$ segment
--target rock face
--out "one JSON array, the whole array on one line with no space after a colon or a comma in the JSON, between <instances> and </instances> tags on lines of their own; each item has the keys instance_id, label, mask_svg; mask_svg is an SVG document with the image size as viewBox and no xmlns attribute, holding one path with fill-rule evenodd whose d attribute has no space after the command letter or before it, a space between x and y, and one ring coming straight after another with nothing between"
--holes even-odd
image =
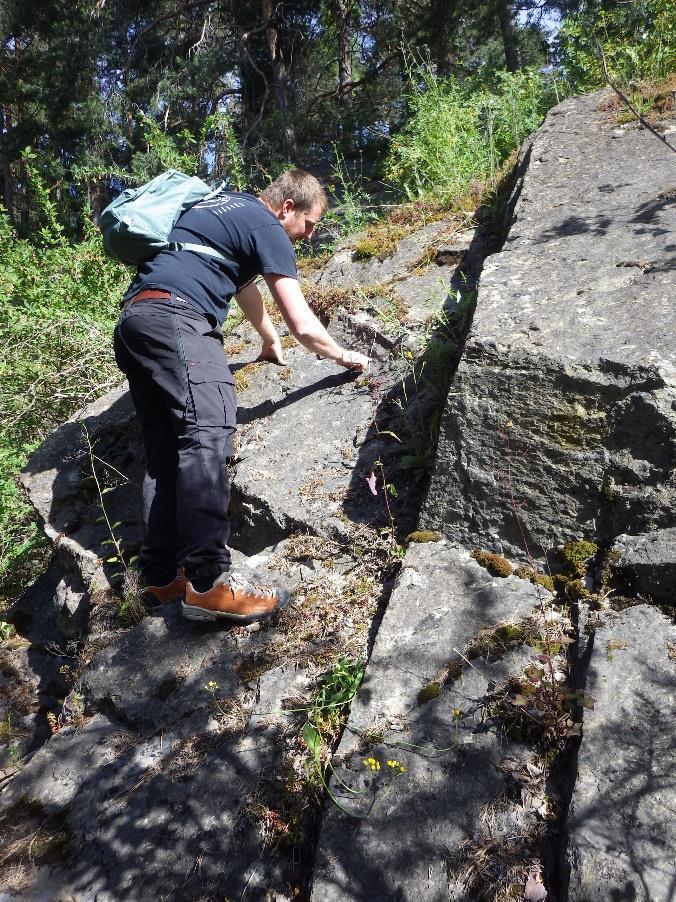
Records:
<instances>
[{"instance_id":1,"label":"rock face","mask_svg":"<svg viewBox=\"0 0 676 902\"><path fill-rule=\"evenodd\" d=\"M175 602L111 638L92 658L63 708L63 725L12 780L0 799L0 828L10 848L30 841L32 820L38 811L43 843L60 848L57 856L25 854L33 868L0 873L4 887L17 890L20 898L122 900L214 898L228 894L262 899L267 891L282 894L304 878L284 837L281 816L289 790L277 780L297 754L303 713L284 711L283 699L302 697L312 684L313 671L297 663L312 657L312 619L319 615L303 591L285 620L263 630L186 623ZM285 556L283 546L258 555L255 570L235 551L233 565L256 579L290 586L322 587L325 596L348 591L350 579L315 563L311 573ZM293 641L302 623L305 634L301 643ZM280 645L271 670L270 648ZM364 629L354 617L353 632ZM347 640L350 628L343 627L342 637ZM324 635L330 629L324 616Z\"/></svg>"},{"instance_id":2,"label":"rock face","mask_svg":"<svg viewBox=\"0 0 676 902\"><path fill-rule=\"evenodd\" d=\"M638 593L655 601L670 605L676 605L676 528L659 530L645 535L624 535L618 537L611 553L613 572L622 590L634 594Z\"/></svg>"},{"instance_id":3,"label":"rock face","mask_svg":"<svg viewBox=\"0 0 676 902\"><path fill-rule=\"evenodd\" d=\"M673 801L676 794L676 723L674 719L674 697L676 689L676 628L666 617L647 605L634 606L596 630L586 690L595 700L594 709L585 714L584 740L579 753L578 776L572 800L569 821L570 899L594 902L618 899L664 902L672 899L676 870L676 824L673 814Z\"/></svg>"},{"instance_id":4,"label":"rock face","mask_svg":"<svg viewBox=\"0 0 676 902\"><path fill-rule=\"evenodd\" d=\"M490 689L519 674L530 658L518 642L503 648L496 660L463 658L463 651L479 632L507 620L516 624L530 616L546 593L520 578L492 578L466 551L443 541L410 547L379 631L366 675L334 761L336 775L330 787L337 803L327 803L317 856L312 895L314 902L333 900L399 899L403 900L464 898L461 890L449 878L448 860L456 856L464 840L480 831L480 810L504 797L507 782L497 766L515 753L515 747L488 715L484 700ZM535 815L515 806L504 817L512 825ZM379 763L376 772L364 765L369 759Z\"/></svg>"},{"instance_id":5,"label":"rock face","mask_svg":"<svg viewBox=\"0 0 676 902\"><path fill-rule=\"evenodd\" d=\"M437 464L421 521L461 543L523 556L525 550L513 511L517 511L533 555L583 535L609 542L620 533L636 534L673 525L675 490L670 475L676 462L674 261L673 236L676 219L672 153L644 129L614 127L599 105L605 94L567 100L552 110L527 149L509 236L501 253L491 256L483 270L473 327L442 422Z\"/></svg>"}]
</instances>

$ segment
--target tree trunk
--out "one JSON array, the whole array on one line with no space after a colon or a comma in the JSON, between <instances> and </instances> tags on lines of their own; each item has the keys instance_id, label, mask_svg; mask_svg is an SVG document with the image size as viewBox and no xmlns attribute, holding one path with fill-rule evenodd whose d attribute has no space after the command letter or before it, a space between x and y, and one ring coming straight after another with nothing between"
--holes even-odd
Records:
<instances>
[{"instance_id":1,"label":"tree trunk","mask_svg":"<svg viewBox=\"0 0 676 902\"><path fill-rule=\"evenodd\" d=\"M512 72L518 71L523 68L522 60L516 32L510 0L498 0L498 15L503 42L507 69Z\"/></svg>"},{"instance_id":2,"label":"tree trunk","mask_svg":"<svg viewBox=\"0 0 676 902\"><path fill-rule=\"evenodd\" d=\"M14 223L13 206L13 186L11 168L9 159L5 153L0 152L0 177L2 181L0 200L9 218L10 222ZM0 107L0 135L4 135L8 133L11 127L11 114L4 108Z\"/></svg>"},{"instance_id":3,"label":"tree trunk","mask_svg":"<svg viewBox=\"0 0 676 902\"><path fill-rule=\"evenodd\" d=\"M452 74L455 57L453 43L455 33L454 24L457 19L457 0L433 0L430 21L434 30L432 37L437 73L440 77L446 77Z\"/></svg>"},{"instance_id":4,"label":"tree trunk","mask_svg":"<svg viewBox=\"0 0 676 902\"><path fill-rule=\"evenodd\" d=\"M260 110L256 102L255 78L248 53L249 36L245 33L240 46L240 74L242 86L242 101L246 122L246 131L243 146L252 146L256 144L259 138Z\"/></svg>"},{"instance_id":5,"label":"tree trunk","mask_svg":"<svg viewBox=\"0 0 676 902\"><path fill-rule=\"evenodd\" d=\"M352 61L350 47L350 35L349 22L350 4L349 0L336 0L336 13L338 28L338 67L339 85L338 98L340 107L344 109L347 104L350 90L349 86L352 79Z\"/></svg>"},{"instance_id":6,"label":"tree trunk","mask_svg":"<svg viewBox=\"0 0 676 902\"><path fill-rule=\"evenodd\" d=\"M282 120L282 139L285 154L289 160L296 162L299 156L295 132L292 119L290 96L290 88L287 70L281 51L279 32L272 19L273 10L272 5L272 0L261 0L262 17L268 22L265 32L271 62L274 91L278 109Z\"/></svg>"}]
</instances>

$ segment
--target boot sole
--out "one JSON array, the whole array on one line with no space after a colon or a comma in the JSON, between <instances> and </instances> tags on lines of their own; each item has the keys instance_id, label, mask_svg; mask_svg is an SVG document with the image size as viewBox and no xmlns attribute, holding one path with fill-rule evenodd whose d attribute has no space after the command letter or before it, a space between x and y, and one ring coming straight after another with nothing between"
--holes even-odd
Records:
<instances>
[{"instance_id":1,"label":"boot sole","mask_svg":"<svg viewBox=\"0 0 676 902\"><path fill-rule=\"evenodd\" d=\"M287 592L280 592L276 606L271 611L253 614L245 615L221 611L217 611L182 602L181 607L183 617L190 620L204 622L214 622L218 620L224 620L241 624L247 624L267 619L277 613L288 604L290 597Z\"/></svg>"}]
</instances>

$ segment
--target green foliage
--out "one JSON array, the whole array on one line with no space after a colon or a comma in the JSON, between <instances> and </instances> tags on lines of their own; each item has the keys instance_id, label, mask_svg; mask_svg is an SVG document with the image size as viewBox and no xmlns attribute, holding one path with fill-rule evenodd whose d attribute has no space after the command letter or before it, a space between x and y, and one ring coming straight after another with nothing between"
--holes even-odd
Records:
<instances>
[{"instance_id":1,"label":"green foliage","mask_svg":"<svg viewBox=\"0 0 676 902\"><path fill-rule=\"evenodd\" d=\"M12 449L4 439L0 439L0 609L20 593L23 587L33 579L38 566L44 560L47 550L47 541L36 521L31 506L27 503L16 482L16 475L25 461L25 455ZM0 639L5 639L4 627L9 626L0 622Z\"/></svg>"},{"instance_id":2,"label":"green foliage","mask_svg":"<svg viewBox=\"0 0 676 902\"><path fill-rule=\"evenodd\" d=\"M338 146L334 144L335 160L332 167L333 184L329 186L332 193L339 206L338 212L327 211L322 221L322 226L327 228L338 238L354 234L361 231L370 222L376 218L375 214L365 209L370 202L369 194L365 191L363 173L360 160L359 168L351 171L345 159Z\"/></svg>"},{"instance_id":3,"label":"green foliage","mask_svg":"<svg viewBox=\"0 0 676 902\"><path fill-rule=\"evenodd\" d=\"M147 181L170 167L191 174L196 170L196 158L195 149L198 139L186 129L182 129L177 135L171 135L165 130L151 117L139 111L139 125L142 131L145 149L134 154L131 163L132 172L136 180L140 183Z\"/></svg>"},{"instance_id":4,"label":"green foliage","mask_svg":"<svg viewBox=\"0 0 676 902\"><path fill-rule=\"evenodd\" d=\"M213 141L215 156L214 175L239 191L245 190L248 184L242 160L242 151L236 135L232 119L225 113L219 112L210 116L205 120L202 132L202 142Z\"/></svg>"},{"instance_id":5,"label":"green foliage","mask_svg":"<svg viewBox=\"0 0 676 902\"><path fill-rule=\"evenodd\" d=\"M322 676L317 690L313 698L309 715L309 719L320 730L335 732L345 712L345 707L350 704L358 689L364 674L364 663L346 658L338 660L331 671Z\"/></svg>"},{"instance_id":6,"label":"green foliage","mask_svg":"<svg viewBox=\"0 0 676 902\"><path fill-rule=\"evenodd\" d=\"M455 78L439 79L428 69L423 70L420 82L414 86L408 96L410 116L401 133L394 138L386 164L387 176L411 197L421 196L429 192L455 197L465 194L474 184L495 178L501 164L526 136L538 126L555 97L552 83L540 73L532 70L496 73L496 88L472 90Z\"/></svg>"},{"instance_id":7,"label":"green foliage","mask_svg":"<svg viewBox=\"0 0 676 902\"><path fill-rule=\"evenodd\" d=\"M231 117L226 113L220 112L207 116L196 134L185 128L172 134L151 117L139 110L137 114L145 148L133 155L131 165L133 182L144 183L167 169L173 168L188 174L199 173L208 178L206 157L213 153L213 175L237 190L244 190L248 183L242 159L242 152L235 133Z\"/></svg>"},{"instance_id":8,"label":"green foliage","mask_svg":"<svg viewBox=\"0 0 676 902\"><path fill-rule=\"evenodd\" d=\"M564 20L559 37L559 53L565 75L575 90L582 91L598 87L605 83L602 59L598 46L602 48L611 77L625 84L642 79L659 80L676 69L676 11L673 0L638 0L610 5L596 0L583 4L578 13Z\"/></svg>"},{"instance_id":9,"label":"green foliage","mask_svg":"<svg viewBox=\"0 0 676 902\"><path fill-rule=\"evenodd\" d=\"M17 239L2 208L0 208L0 339L4 350L0 364L0 414L4 426L0 442L0 593L12 597L30 577L32 565L41 554L45 545L15 478L31 452L51 430L120 380L113 360L110 339L120 297L129 277L127 271L104 256L99 233L90 225L83 242L75 247L65 238L48 193L26 155L34 196L39 199L39 219L41 226L35 242Z\"/></svg>"}]
</instances>

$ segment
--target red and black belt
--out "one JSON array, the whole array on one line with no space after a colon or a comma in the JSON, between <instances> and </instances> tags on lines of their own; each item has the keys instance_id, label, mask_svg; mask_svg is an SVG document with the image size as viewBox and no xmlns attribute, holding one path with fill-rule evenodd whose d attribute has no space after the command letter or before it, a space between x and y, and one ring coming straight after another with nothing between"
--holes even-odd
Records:
<instances>
[{"instance_id":1,"label":"red and black belt","mask_svg":"<svg viewBox=\"0 0 676 902\"><path fill-rule=\"evenodd\" d=\"M125 306L148 300L167 300L171 298L172 294L170 291L155 289L146 289L138 292L126 301Z\"/></svg>"}]
</instances>

